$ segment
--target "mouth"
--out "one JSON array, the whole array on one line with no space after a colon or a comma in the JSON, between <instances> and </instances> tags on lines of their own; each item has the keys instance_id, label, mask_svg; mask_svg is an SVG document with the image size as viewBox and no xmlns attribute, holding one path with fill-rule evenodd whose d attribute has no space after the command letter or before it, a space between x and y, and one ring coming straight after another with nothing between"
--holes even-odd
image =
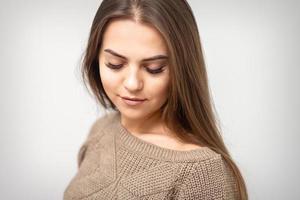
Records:
<instances>
[{"instance_id":1,"label":"mouth","mask_svg":"<svg viewBox=\"0 0 300 200\"><path fill-rule=\"evenodd\" d=\"M146 99L137 98L133 98L125 97L120 96L120 97L125 104L125 105L130 106L135 106L142 105L145 101Z\"/></svg>"},{"instance_id":2,"label":"mouth","mask_svg":"<svg viewBox=\"0 0 300 200\"><path fill-rule=\"evenodd\" d=\"M135 101L142 101L146 100L146 99L134 97L130 98L132 97L125 97L127 96L124 97L122 96L120 97L126 100Z\"/></svg>"}]
</instances>

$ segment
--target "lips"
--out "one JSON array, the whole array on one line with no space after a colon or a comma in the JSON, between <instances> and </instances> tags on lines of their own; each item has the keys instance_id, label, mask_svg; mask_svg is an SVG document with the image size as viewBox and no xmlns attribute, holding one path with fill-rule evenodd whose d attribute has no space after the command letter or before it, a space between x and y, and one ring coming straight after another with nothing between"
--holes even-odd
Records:
<instances>
[{"instance_id":1,"label":"lips","mask_svg":"<svg viewBox=\"0 0 300 200\"><path fill-rule=\"evenodd\" d=\"M143 105L146 99L137 98L121 97L121 98L125 104L126 105L132 107L133 105L136 109L136 106Z\"/></svg>"},{"instance_id":2,"label":"lips","mask_svg":"<svg viewBox=\"0 0 300 200\"><path fill-rule=\"evenodd\" d=\"M134 101L143 101L147 99L145 99L133 97L128 97L124 96L126 97L121 97L124 99Z\"/></svg>"}]
</instances>

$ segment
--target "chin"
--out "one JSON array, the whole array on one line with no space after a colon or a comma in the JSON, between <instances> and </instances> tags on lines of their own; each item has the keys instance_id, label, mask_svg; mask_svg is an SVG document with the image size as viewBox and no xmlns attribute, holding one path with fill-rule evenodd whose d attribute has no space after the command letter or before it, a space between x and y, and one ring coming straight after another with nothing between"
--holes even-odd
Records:
<instances>
[{"instance_id":1,"label":"chin","mask_svg":"<svg viewBox=\"0 0 300 200\"><path fill-rule=\"evenodd\" d=\"M123 115L128 117L129 118L139 118L143 116L144 114L145 116L145 111L143 110L136 110L123 108L121 109L120 110L120 111Z\"/></svg>"}]
</instances>

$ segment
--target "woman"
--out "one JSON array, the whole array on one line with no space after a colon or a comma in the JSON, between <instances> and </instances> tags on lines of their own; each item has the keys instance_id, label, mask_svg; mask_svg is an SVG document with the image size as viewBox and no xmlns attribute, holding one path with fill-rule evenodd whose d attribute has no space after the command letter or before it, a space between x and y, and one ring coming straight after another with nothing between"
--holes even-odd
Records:
<instances>
[{"instance_id":1,"label":"woman","mask_svg":"<svg viewBox=\"0 0 300 200\"><path fill-rule=\"evenodd\" d=\"M85 82L101 105L113 111L99 118L93 125L78 154L78 172L64 192L64 199L216 199L248 199L244 180L238 168L231 157L224 143L217 125L210 96L206 71L196 22L191 9L185 0L164 1L160 0L103 0L94 18L84 59L82 71Z\"/></svg>"}]
</instances>

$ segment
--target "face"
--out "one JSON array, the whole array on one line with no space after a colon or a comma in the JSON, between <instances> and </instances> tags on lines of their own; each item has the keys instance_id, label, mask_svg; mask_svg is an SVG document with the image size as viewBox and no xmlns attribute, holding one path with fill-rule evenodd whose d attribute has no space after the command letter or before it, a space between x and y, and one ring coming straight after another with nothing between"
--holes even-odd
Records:
<instances>
[{"instance_id":1,"label":"face","mask_svg":"<svg viewBox=\"0 0 300 200\"><path fill-rule=\"evenodd\" d=\"M123 117L130 119L141 119L158 114L162 105L166 102L169 84L169 70L166 45L160 33L153 27L129 20L120 20L111 21L104 33L99 58L100 77L105 91L110 99L118 109ZM125 100L124 97L143 99L143 101L135 101Z\"/></svg>"}]
</instances>

